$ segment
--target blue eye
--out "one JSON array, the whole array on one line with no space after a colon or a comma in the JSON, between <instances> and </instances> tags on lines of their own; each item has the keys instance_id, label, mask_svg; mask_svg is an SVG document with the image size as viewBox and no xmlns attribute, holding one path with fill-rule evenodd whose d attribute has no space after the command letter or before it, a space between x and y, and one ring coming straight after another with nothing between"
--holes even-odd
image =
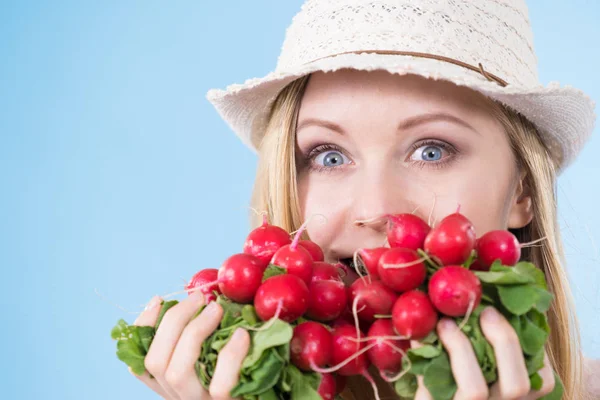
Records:
<instances>
[{"instance_id":1,"label":"blue eye","mask_svg":"<svg viewBox=\"0 0 600 400\"><path fill-rule=\"evenodd\" d=\"M411 159L416 161L433 162L439 161L443 158L445 149L439 145L425 145L421 146L415 150L411 157Z\"/></svg>"},{"instance_id":2,"label":"blue eye","mask_svg":"<svg viewBox=\"0 0 600 400\"><path fill-rule=\"evenodd\" d=\"M350 162L343 154L338 151L324 151L316 156L314 159L314 162L321 166L330 167L336 167L344 164Z\"/></svg>"}]
</instances>

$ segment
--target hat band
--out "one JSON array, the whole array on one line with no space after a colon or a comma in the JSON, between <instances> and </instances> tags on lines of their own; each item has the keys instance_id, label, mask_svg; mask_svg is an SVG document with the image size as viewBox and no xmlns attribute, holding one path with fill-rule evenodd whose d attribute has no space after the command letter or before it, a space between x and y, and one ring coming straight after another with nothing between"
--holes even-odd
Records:
<instances>
[{"instance_id":1,"label":"hat band","mask_svg":"<svg viewBox=\"0 0 600 400\"><path fill-rule=\"evenodd\" d=\"M508 86L507 82L499 77L484 70L483 65L479 62L477 67L461 61L451 58L434 54L415 52L402 51L384 50L357 50L355 51L351 51L338 53L315 59L309 62L305 63L306 64L312 63L319 60L345 54L358 54L363 53L389 55L402 55L423 58L433 59L446 62L463 67L481 74L489 81L495 82L503 87Z\"/></svg>"}]
</instances>

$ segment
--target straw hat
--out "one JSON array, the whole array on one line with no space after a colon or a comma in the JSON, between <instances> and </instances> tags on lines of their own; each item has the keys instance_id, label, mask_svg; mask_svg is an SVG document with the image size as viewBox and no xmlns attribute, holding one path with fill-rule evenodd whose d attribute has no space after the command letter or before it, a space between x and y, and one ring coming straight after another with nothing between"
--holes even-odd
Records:
<instances>
[{"instance_id":1,"label":"straw hat","mask_svg":"<svg viewBox=\"0 0 600 400\"><path fill-rule=\"evenodd\" d=\"M474 89L521 113L538 127L556 164L562 170L574 160L591 134L595 119L593 101L580 90L553 82L546 86L540 85L527 6L522 0L307 0L288 28L275 71L261 78L251 79L242 84L231 85L224 90L212 89L207 94L207 98L235 133L253 150L258 148L264 132L270 107L280 91L293 80L316 71L333 71L343 68L362 70L384 70L398 74L415 74L429 78L445 80Z\"/></svg>"}]
</instances>

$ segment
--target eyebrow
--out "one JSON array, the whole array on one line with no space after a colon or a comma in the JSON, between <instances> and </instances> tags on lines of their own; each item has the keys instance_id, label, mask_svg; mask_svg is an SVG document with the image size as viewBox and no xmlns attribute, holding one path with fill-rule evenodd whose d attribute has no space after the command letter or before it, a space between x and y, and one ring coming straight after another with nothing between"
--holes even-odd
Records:
<instances>
[{"instance_id":1,"label":"eyebrow","mask_svg":"<svg viewBox=\"0 0 600 400\"><path fill-rule=\"evenodd\" d=\"M399 124L397 129L398 131L410 129L423 124L439 121L444 121L453 123L464 127L479 135L481 134L471 125L462 119L450 114L444 113L428 113L411 117L403 121ZM344 135L345 133L344 129L337 123L317 118L306 118L299 122L296 130L299 131L304 128L311 126L317 126L325 128Z\"/></svg>"},{"instance_id":2,"label":"eyebrow","mask_svg":"<svg viewBox=\"0 0 600 400\"><path fill-rule=\"evenodd\" d=\"M308 118L303 120L297 125L296 131L300 131L302 129L311 126L319 126L339 133L343 135L345 132L343 128L339 125L331 121L324 120L316 118Z\"/></svg>"},{"instance_id":3,"label":"eyebrow","mask_svg":"<svg viewBox=\"0 0 600 400\"><path fill-rule=\"evenodd\" d=\"M429 113L411 117L401 122L398 127L398 130L406 130L426 123L438 121L444 121L453 123L464 127L470 130L479 135L481 134L471 125L462 119L450 114L444 113Z\"/></svg>"}]
</instances>

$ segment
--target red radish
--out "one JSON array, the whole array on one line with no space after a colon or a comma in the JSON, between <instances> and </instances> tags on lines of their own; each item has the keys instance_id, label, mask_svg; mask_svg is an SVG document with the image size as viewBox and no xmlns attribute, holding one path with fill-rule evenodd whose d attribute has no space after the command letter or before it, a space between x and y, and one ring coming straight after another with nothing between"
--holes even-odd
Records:
<instances>
[{"instance_id":1,"label":"red radish","mask_svg":"<svg viewBox=\"0 0 600 400\"><path fill-rule=\"evenodd\" d=\"M417 290L413 290L404 293L397 299L392 309L392 322L397 333L401 336L416 340L424 339L435 327L438 319L437 313L426 293Z\"/></svg>"},{"instance_id":2,"label":"red radish","mask_svg":"<svg viewBox=\"0 0 600 400\"><path fill-rule=\"evenodd\" d=\"M345 309L347 305L347 293L346 288L342 282L331 280L312 281L309 287L309 305L306 313L309 318L324 322L333 320L339 317Z\"/></svg>"},{"instance_id":3,"label":"red radish","mask_svg":"<svg viewBox=\"0 0 600 400\"><path fill-rule=\"evenodd\" d=\"M314 262L313 265L312 281L323 280L336 280L341 281L341 274L344 274L343 270L341 270L339 266L324 262Z\"/></svg>"},{"instance_id":4,"label":"red radish","mask_svg":"<svg viewBox=\"0 0 600 400\"><path fill-rule=\"evenodd\" d=\"M340 263L334 264L342 271L343 271L342 275L342 279L346 286L349 286L356 281L359 277L355 270L351 268L343 263L339 262Z\"/></svg>"},{"instance_id":5,"label":"red radish","mask_svg":"<svg viewBox=\"0 0 600 400\"><path fill-rule=\"evenodd\" d=\"M356 356L357 352L358 353L366 347L364 342L357 341L364 336L360 331L358 337L355 329L352 325L346 324L341 324L333 329L333 347L331 364L337 365L355 356L356 357L342 367L337 370L338 374L345 376L359 375L366 371L369 365L369 361L366 352Z\"/></svg>"},{"instance_id":6,"label":"red radish","mask_svg":"<svg viewBox=\"0 0 600 400\"><path fill-rule=\"evenodd\" d=\"M321 398L325 400L334 400L335 396L338 394L337 389L337 384L336 379L334 375L329 373L324 373L321 377L321 381L317 391Z\"/></svg>"},{"instance_id":7,"label":"red radish","mask_svg":"<svg viewBox=\"0 0 600 400\"><path fill-rule=\"evenodd\" d=\"M479 260L475 259L471 264L469 268L470 270L475 271L489 271L490 268L483 265Z\"/></svg>"},{"instance_id":8,"label":"red radish","mask_svg":"<svg viewBox=\"0 0 600 400\"><path fill-rule=\"evenodd\" d=\"M413 214L408 214L389 215L387 233L388 242L391 247L398 247L411 249L415 251L422 248L426 237L431 229L427 223L417 216Z\"/></svg>"},{"instance_id":9,"label":"red radish","mask_svg":"<svg viewBox=\"0 0 600 400\"><path fill-rule=\"evenodd\" d=\"M346 376L338 375L340 374L335 374L336 388L336 395L340 394L345 388L347 379Z\"/></svg>"},{"instance_id":10,"label":"red radish","mask_svg":"<svg viewBox=\"0 0 600 400\"><path fill-rule=\"evenodd\" d=\"M356 306L358 318L367 322L375 321L375 314L390 314L391 309L397 296L394 292L380 281L371 280L369 277L362 277L355 281L349 288L349 306L354 307L355 300L357 302Z\"/></svg>"},{"instance_id":11,"label":"red radish","mask_svg":"<svg viewBox=\"0 0 600 400\"><path fill-rule=\"evenodd\" d=\"M464 263L469 257L475 245L476 237L474 228L470 221L463 215L457 212L446 217L428 234L424 244L425 251L438 260L444 265L456 265Z\"/></svg>"},{"instance_id":12,"label":"red radish","mask_svg":"<svg viewBox=\"0 0 600 400\"><path fill-rule=\"evenodd\" d=\"M267 215L264 215L262 225L250 232L246 239L243 248L244 253L256 256L261 262L264 267L268 265L276 251L280 248L291 243L290 234L283 229L277 226L268 224Z\"/></svg>"},{"instance_id":13,"label":"red radish","mask_svg":"<svg viewBox=\"0 0 600 400\"><path fill-rule=\"evenodd\" d=\"M271 277L261 284L256 293L254 300L255 311L261 320L266 321L275 316L280 308L278 317L282 320L292 322L304 314L307 310L309 302L309 292L307 287L301 279L296 276L288 274L284 274Z\"/></svg>"},{"instance_id":14,"label":"red radish","mask_svg":"<svg viewBox=\"0 0 600 400\"><path fill-rule=\"evenodd\" d=\"M426 275L426 267L416 251L410 249L400 248L392 248L382 255L379 261L378 270L380 278L384 285L398 292L403 292L414 289L424 282Z\"/></svg>"},{"instance_id":15,"label":"red radish","mask_svg":"<svg viewBox=\"0 0 600 400\"><path fill-rule=\"evenodd\" d=\"M293 275L297 276L304 281L306 285L310 284L312 276L313 258L307 249L299 245L299 241L302 234L308 221L307 220L298 231L294 239L291 244L281 247L273 256L271 263L287 270L287 273Z\"/></svg>"},{"instance_id":16,"label":"red radish","mask_svg":"<svg viewBox=\"0 0 600 400\"><path fill-rule=\"evenodd\" d=\"M443 314L453 317L465 316L471 310L478 306L480 302L482 293L481 283L475 274L469 270L461 266L447 266L436 271L430 279L428 289L429 296L434 306Z\"/></svg>"},{"instance_id":17,"label":"red radish","mask_svg":"<svg viewBox=\"0 0 600 400\"><path fill-rule=\"evenodd\" d=\"M291 362L299 368L305 371L311 371L311 365L315 365L319 367L323 367L329 363L331 359L333 340L331 332L324 326L316 322L308 321L300 324L295 327L293 336L290 343L290 352Z\"/></svg>"},{"instance_id":18,"label":"red radish","mask_svg":"<svg viewBox=\"0 0 600 400\"><path fill-rule=\"evenodd\" d=\"M320 262L324 261L324 255L322 250L319 245L309 240L300 240L299 242L300 246L304 247L311 255L312 258L314 262Z\"/></svg>"},{"instance_id":19,"label":"red radish","mask_svg":"<svg viewBox=\"0 0 600 400\"><path fill-rule=\"evenodd\" d=\"M198 271L191 279L185 287L189 295L194 292L191 289L202 286L200 290L204 295L206 303L216 300L216 296L214 292L221 293L218 284L218 269L209 268Z\"/></svg>"},{"instance_id":20,"label":"red radish","mask_svg":"<svg viewBox=\"0 0 600 400\"><path fill-rule=\"evenodd\" d=\"M386 247L377 247L379 248L365 249L367 248L358 250L358 254L360 257L367 270L369 275L373 278L379 278L378 271L378 265L380 257L387 251L390 249Z\"/></svg>"},{"instance_id":21,"label":"red radish","mask_svg":"<svg viewBox=\"0 0 600 400\"><path fill-rule=\"evenodd\" d=\"M394 340L393 337L397 336L393 328L393 324L391 319L379 319L372 324L367 335L370 338L375 338L376 345L368 350L367 354L371 363L375 365L381 373L394 374L399 372L402 366L402 360L405 353L398 351L397 348L405 352L411 347L409 340Z\"/></svg>"},{"instance_id":22,"label":"red radish","mask_svg":"<svg viewBox=\"0 0 600 400\"><path fill-rule=\"evenodd\" d=\"M495 230L487 233L477 240L476 250L478 259L482 265L489 270L494 261L499 260L505 266L513 266L519 261L521 254L521 246L517 238L511 232L504 230Z\"/></svg>"},{"instance_id":23,"label":"red radish","mask_svg":"<svg viewBox=\"0 0 600 400\"><path fill-rule=\"evenodd\" d=\"M227 297L232 300L239 303L251 303L262 281L263 274L265 269L262 262L256 257L251 255L242 253L234 255L225 260L218 272L218 283L220 291Z\"/></svg>"}]
</instances>

